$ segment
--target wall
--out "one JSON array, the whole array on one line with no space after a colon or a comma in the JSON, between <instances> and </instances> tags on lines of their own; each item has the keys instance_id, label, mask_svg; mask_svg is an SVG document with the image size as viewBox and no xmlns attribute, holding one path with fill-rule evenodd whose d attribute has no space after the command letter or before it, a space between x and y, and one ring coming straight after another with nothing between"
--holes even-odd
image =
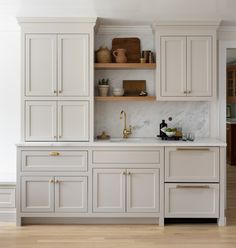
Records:
<instances>
[{"instance_id":1,"label":"wall","mask_svg":"<svg viewBox=\"0 0 236 248\"><path fill-rule=\"evenodd\" d=\"M159 125L162 119L167 120L169 116L173 118L172 122L169 122L169 126L176 127L182 127L184 132L194 132L196 137L207 137L210 133L209 127L210 109L210 104L206 102L142 102L95 102L95 137L103 131L105 131L113 137L122 137L123 120L120 120L120 114L121 110L126 111L128 118L128 123L134 127L132 137L155 137L159 132ZM141 41L141 50L154 50L154 36L150 27L131 27L127 28L115 27L101 27L98 32L95 38L95 48L97 49L101 46L107 46L111 50L112 39L116 37L139 37ZM139 79L146 80L148 95L155 95L155 70L97 70L95 73L95 92L97 92L97 83L100 78L109 78L111 83L111 87L122 86L122 80L127 79Z\"/></svg>"},{"instance_id":2,"label":"wall","mask_svg":"<svg viewBox=\"0 0 236 248\"><path fill-rule=\"evenodd\" d=\"M15 182L16 166L16 149L15 144L20 140L20 33L18 25L15 18L12 13L2 15L1 12L0 19L0 83L0 156L0 182Z\"/></svg>"}]
</instances>

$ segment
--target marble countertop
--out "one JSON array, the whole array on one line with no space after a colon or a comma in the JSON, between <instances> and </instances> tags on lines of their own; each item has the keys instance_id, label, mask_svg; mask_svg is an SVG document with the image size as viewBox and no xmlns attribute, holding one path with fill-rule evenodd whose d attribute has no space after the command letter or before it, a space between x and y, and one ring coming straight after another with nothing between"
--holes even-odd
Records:
<instances>
[{"instance_id":1,"label":"marble countertop","mask_svg":"<svg viewBox=\"0 0 236 248\"><path fill-rule=\"evenodd\" d=\"M113 138L109 140L96 140L93 142L23 142L16 145L19 147L23 147L30 146L37 147L47 146L56 147L61 146L74 147L76 146L85 147L110 146L108 147L121 146L218 146L225 147L226 143L225 142L215 138L197 138L193 141L169 141L163 140L156 138L130 138L126 139L118 138Z\"/></svg>"}]
</instances>

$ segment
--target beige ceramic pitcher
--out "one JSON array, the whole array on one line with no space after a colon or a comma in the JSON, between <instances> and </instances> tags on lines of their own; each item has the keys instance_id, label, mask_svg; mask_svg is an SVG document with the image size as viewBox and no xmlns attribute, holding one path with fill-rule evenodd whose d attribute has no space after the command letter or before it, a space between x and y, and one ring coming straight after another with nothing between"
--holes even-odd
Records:
<instances>
[{"instance_id":1,"label":"beige ceramic pitcher","mask_svg":"<svg viewBox=\"0 0 236 248\"><path fill-rule=\"evenodd\" d=\"M114 58L115 56L116 63L126 63L127 61L126 53L126 49L120 48L121 49L117 49L114 51L113 52Z\"/></svg>"}]
</instances>

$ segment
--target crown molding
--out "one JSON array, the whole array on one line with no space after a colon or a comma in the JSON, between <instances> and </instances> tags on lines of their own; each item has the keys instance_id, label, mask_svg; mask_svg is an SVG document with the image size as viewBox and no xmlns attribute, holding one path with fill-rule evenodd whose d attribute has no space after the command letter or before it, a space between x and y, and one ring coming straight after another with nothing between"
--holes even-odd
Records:
<instances>
[{"instance_id":1,"label":"crown molding","mask_svg":"<svg viewBox=\"0 0 236 248\"><path fill-rule=\"evenodd\" d=\"M132 25L127 26L115 25L99 25L96 30L96 34L99 35L111 35L117 34L134 35L141 34L152 35L153 33L153 31L151 25Z\"/></svg>"},{"instance_id":2,"label":"crown molding","mask_svg":"<svg viewBox=\"0 0 236 248\"><path fill-rule=\"evenodd\" d=\"M208 26L217 27L219 26L221 22L220 20L206 21L189 21L183 20L185 21L158 21L153 24L155 26L194 26Z\"/></svg>"},{"instance_id":3,"label":"crown molding","mask_svg":"<svg viewBox=\"0 0 236 248\"><path fill-rule=\"evenodd\" d=\"M93 17L89 18L85 17L17 17L18 22L21 23L62 23L60 22L67 23L96 23L97 17Z\"/></svg>"}]
</instances>

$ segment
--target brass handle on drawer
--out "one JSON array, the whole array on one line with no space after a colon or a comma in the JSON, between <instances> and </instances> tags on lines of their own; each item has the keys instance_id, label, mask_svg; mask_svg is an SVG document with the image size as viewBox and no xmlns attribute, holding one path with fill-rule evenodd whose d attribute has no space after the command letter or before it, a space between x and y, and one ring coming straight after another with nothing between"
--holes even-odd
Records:
<instances>
[{"instance_id":1,"label":"brass handle on drawer","mask_svg":"<svg viewBox=\"0 0 236 248\"><path fill-rule=\"evenodd\" d=\"M55 90L52 92L55 94L58 92Z\"/></svg>"},{"instance_id":2,"label":"brass handle on drawer","mask_svg":"<svg viewBox=\"0 0 236 248\"><path fill-rule=\"evenodd\" d=\"M210 151L210 149L208 148L178 148L175 150L180 151Z\"/></svg>"},{"instance_id":3,"label":"brass handle on drawer","mask_svg":"<svg viewBox=\"0 0 236 248\"><path fill-rule=\"evenodd\" d=\"M57 179L56 178L55 183L59 183L61 182Z\"/></svg>"},{"instance_id":4,"label":"brass handle on drawer","mask_svg":"<svg viewBox=\"0 0 236 248\"><path fill-rule=\"evenodd\" d=\"M186 92L189 94L192 92L190 91Z\"/></svg>"},{"instance_id":5,"label":"brass handle on drawer","mask_svg":"<svg viewBox=\"0 0 236 248\"><path fill-rule=\"evenodd\" d=\"M54 180L52 179L49 180L50 183L54 183Z\"/></svg>"},{"instance_id":6,"label":"brass handle on drawer","mask_svg":"<svg viewBox=\"0 0 236 248\"><path fill-rule=\"evenodd\" d=\"M176 188L191 189L208 189L211 187L208 185L177 185Z\"/></svg>"},{"instance_id":7,"label":"brass handle on drawer","mask_svg":"<svg viewBox=\"0 0 236 248\"><path fill-rule=\"evenodd\" d=\"M63 93L61 92L63 91L59 90L59 94Z\"/></svg>"},{"instance_id":8,"label":"brass handle on drawer","mask_svg":"<svg viewBox=\"0 0 236 248\"><path fill-rule=\"evenodd\" d=\"M184 94L188 93L186 92L188 91L184 91Z\"/></svg>"},{"instance_id":9,"label":"brass handle on drawer","mask_svg":"<svg viewBox=\"0 0 236 248\"><path fill-rule=\"evenodd\" d=\"M124 170L122 174L125 175L126 175L126 172Z\"/></svg>"},{"instance_id":10,"label":"brass handle on drawer","mask_svg":"<svg viewBox=\"0 0 236 248\"><path fill-rule=\"evenodd\" d=\"M126 173L130 176L131 174L131 172Z\"/></svg>"},{"instance_id":11,"label":"brass handle on drawer","mask_svg":"<svg viewBox=\"0 0 236 248\"><path fill-rule=\"evenodd\" d=\"M59 152L53 151L52 153L51 151L49 155L52 156L59 156L61 154Z\"/></svg>"}]
</instances>

